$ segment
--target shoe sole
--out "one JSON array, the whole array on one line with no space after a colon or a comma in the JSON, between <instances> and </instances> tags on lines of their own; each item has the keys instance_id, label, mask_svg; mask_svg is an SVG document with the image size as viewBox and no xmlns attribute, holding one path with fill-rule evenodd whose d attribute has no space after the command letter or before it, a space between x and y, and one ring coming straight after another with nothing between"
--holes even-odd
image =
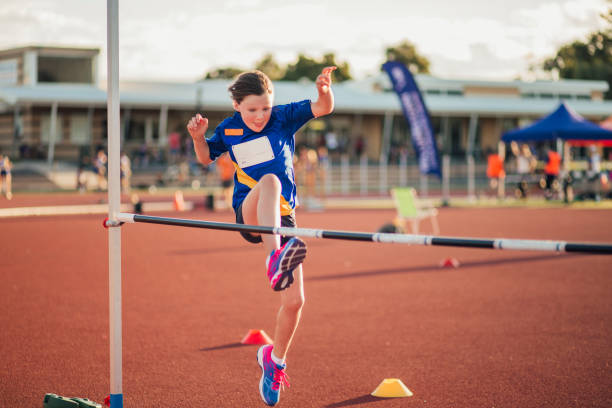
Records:
<instances>
[{"instance_id":1,"label":"shoe sole","mask_svg":"<svg viewBox=\"0 0 612 408\"><path fill-rule=\"evenodd\" d=\"M274 291L281 291L287 289L294 281L293 273L294 269L302 263L306 256L307 251L306 248L306 244L298 238L296 238L290 247L285 249L280 262L279 270L276 274L281 276L277 278L276 284L272 287Z\"/></svg>"}]
</instances>

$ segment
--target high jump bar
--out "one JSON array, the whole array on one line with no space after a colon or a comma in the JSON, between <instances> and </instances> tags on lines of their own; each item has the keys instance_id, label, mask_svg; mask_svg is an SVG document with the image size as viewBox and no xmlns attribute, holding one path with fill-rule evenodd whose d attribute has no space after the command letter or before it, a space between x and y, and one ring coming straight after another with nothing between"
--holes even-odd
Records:
<instances>
[{"instance_id":1,"label":"high jump bar","mask_svg":"<svg viewBox=\"0 0 612 408\"><path fill-rule=\"evenodd\" d=\"M446 237L442 237L423 235L342 231L325 230L304 228L276 227L229 223L162 217L125 213L118 213L116 219L122 223L146 223L220 230L279 235L359 241L436 246L447 246L507 250L525 250L599 254L612 254L612 244L604 243L576 243L561 241L518 239L497 239ZM111 226L107 221L105 225Z\"/></svg>"}]
</instances>

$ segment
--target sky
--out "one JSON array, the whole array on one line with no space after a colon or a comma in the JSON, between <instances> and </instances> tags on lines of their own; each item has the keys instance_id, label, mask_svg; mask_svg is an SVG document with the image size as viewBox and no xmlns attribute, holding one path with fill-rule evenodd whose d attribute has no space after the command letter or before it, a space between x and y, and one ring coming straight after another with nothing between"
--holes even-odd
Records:
<instances>
[{"instance_id":1,"label":"sky","mask_svg":"<svg viewBox=\"0 0 612 408\"><path fill-rule=\"evenodd\" d=\"M496 80L535 79L528 67L554 55L559 46L575 40L585 40L590 33L604 27L599 15L612 7L612 0L380 0L372 1L350 0L206 0L198 1L176 0L119 0L119 63L121 80L195 81L214 68L232 66L249 70L268 52L281 64L294 63L299 52L317 59L329 52L335 53L337 62L349 62L353 78L360 79L377 74L385 58L385 49L407 40L416 45L418 52L428 58L432 75L443 78ZM101 48L99 74L106 79L106 0L1 0L0 5L0 49L37 45L90 47Z\"/></svg>"}]
</instances>

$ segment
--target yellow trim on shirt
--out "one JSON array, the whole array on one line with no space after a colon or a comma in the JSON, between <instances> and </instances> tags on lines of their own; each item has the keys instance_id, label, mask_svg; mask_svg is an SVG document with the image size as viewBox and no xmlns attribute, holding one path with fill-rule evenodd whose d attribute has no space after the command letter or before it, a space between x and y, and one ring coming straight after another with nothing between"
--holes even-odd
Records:
<instances>
[{"instance_id":1,"label":"yellow trim on shirt","mask_svg":"<svg viewBox=\"0 0 612 408\"><path fill-rule=\"evenodd\" d=\"M232 161L233 164L236 170L237 181L247 186L252 189L258 182L246 174L236 163ZM280 209L281 215L289 215L293 213L293 209L284 197L281 194L280 199Z\"/></svg>"}]
</instances>

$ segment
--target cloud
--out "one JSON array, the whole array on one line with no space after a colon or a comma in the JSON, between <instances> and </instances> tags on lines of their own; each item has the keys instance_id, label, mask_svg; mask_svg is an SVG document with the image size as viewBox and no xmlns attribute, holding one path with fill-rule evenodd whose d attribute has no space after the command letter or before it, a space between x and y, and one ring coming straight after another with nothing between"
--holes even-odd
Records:
<instances>
[{"instance_id":1,"label":"cloud","mask_svg":"<svg viewBox=\"0 0 612 408\"><path fill-rule=\"evenodd\" d=\"M348 61L356 77L377 72L384 58L384 49L406 39L416 44L418 51L431 59L433 72L443 76L466 73L486 77L493 74L507 78L515 77L526 69L527 58L536 59L551 55L561 44L584 37L602 25L598 15L608 8L606 0L516 0L510 5L495 5L489 0L474 0L462 3L438 0L423 3L377 0L375 5L345 0L327 1L269 0L230 0L217 4L211 0L197 2L174 0L170 2L120 1L120 69L122 78L195 80L209 70L224 66L250 67L266 53L271 53L283 64L293 62L299 52L316 57L332 51L339 61ZM0 48L32 44L75 45L101 47L100 74L106 76L106 3L80 0L3 0L0 4Z\"/></svg>"},{"instance_id":2,"label":"cloud","mask_svg":"<svg viewBox=\"0 0 612 408\"><path fill-rule=\"evenodd\" d=\"M515 14L514 35L526 43L535 55L544 55L553 53L563 44L578 39L584 39L589 33L601 28L603 23L599 15L607 9L606 2L599 0L572 0L563 2L548 2L540 4L532 8L519 9Z\"/></svg>"},{"instance_id":3,"label":"cloud","mask_svg":"<svg viewBox=\"0 0 612 408\"><path fill-rule=\"evenodd\" d=\"M537 64L547 57L553 55L560 46L577 39L584 39L590 33L602 27L602 21L599 15L607 9L605 2L598 0L564 1L562 2L546 2L515 10L503 24L499 21L486 19L471 19L456 21L438 22L447 25L451 37L445 47L442 37L434 37L429 39L431 49L436 51L432 53L424 52L431 60L434 74L444 77L496 79L509 79L527 75L529 64ZM443 54L437 50L448 50ZM425 38L421 43L428 43Z\"/></svg>"},{"instance_id":4,"label":"cloud","mask_svg":"<svg viewBox=\"0 0 612 408\"><path fill-rule=\"evenodd\" d=\"M97 26L86 16L73 15L63 12L59 12L50 7L44 2L26 0L17 2L7 0L0 8L0 46L5 47L21 46L35 44L42 44L79 45L79 44L98 45L100 34L104 32L101 26Z\"/></svg>"},{"instance_id":5,"label":"cloud","mask_svg":"<svg viewBox=\"0 0 612 408\"><path fill-rule=\"evenodd\" d=\"M505 80L516 78L524 67L524 63L522 59L500 57L493 52L488 44L481 43L471 45L469 58L460 60L449 58L444 55L436 54L431 56L432 70L433 75L445 78L464 79Z\"/></svg>"}]
</instances>

